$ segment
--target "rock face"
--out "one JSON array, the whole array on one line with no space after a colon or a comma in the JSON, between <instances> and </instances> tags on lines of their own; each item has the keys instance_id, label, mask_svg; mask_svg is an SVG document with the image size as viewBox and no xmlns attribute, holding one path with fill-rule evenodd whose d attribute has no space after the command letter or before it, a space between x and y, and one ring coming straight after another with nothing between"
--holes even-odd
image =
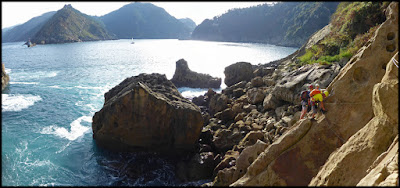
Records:
<instances>
[{"instance_id":1,"label":"rock face","mask_svg":"<svg viewBox=\"0 0 400 188\"><path fill-rule=\"evenodd\" d=\"M383 165L378 171L381 171L381 175L375 177L369 174L370 178L364 178L370 170L374 167L373 163L378 163L384 157L393 159L398 153L398 144L397 147L397 153L390 152L398 141L398 129L398 117L396 111L398 112L398 70L392 63L393 59L398 59L398 53L388 63L386 69L386 73L381 82L374 85L373 92L372 105L375 116L361 129L355 134L342 146L336 151L332 153L323 167L310 183L311 186L358 185L359 184L368 186L387 185L395 186L398 179L398 169L394 168L389 159L386 160ZM355 166L358 168L349 168L349 166ZM387 178L389 182L383 183ZM387 156L388 152L391 155ZM378 174L376 172L371 174ZM359 181L365 179L361 182Z\"/></svg>"},{"instance_id":2,"label":"rock face","mask_svg":"<svg viewBox=\"0 0 400 188\"><path fill-rule=\"evenodd\" d=\"M2 62L1 66L2 64L2 72L1 76L2 84L1 82L2 86L2 92L8 84L9 82L9 76L10 75L6 74L4 65Z\"/></svg>"},{"instance_id":3,"label":"rock face","mask_svg":"<svg viewBox=\"0 0 400 188\"><path fill-rule=\"evenodd\" d=\"M390 185L395 186L398 182L398 172L390 159L394 159L398 153L392 151L391 147L395 146L398 139L394 139L398 133L398 69L393 67L392 58L399 59L395 55L398 51L398 3L392 2L386 10L387 19L379 27L367 45L362 48L350 60L327 87L330 95L325 101L325 106L329 112L317 115L317 121L300 120L276 141L264 150L248 168L246 174L231 185L236 186L248 186L255 185L259 186L322 185L339 185L343 186L360 185ZM365 177L370 177L382 170L380 175L369 182Z\"/></svg>"},{"instance_id":4,"label":"rock face","mask_svg":"<svg viewBox=\"0 0 400 188\"><path fill-rule=\"evenodd\" d=\"M250 63L244 62L240 62L233 64L225 68L224 72L225 76L225 78L224 82L227 86L231 86L239 82L244 81L249 81L254 77L252 65Z\"/></svg>"},{"instance_id":5,"label":"rock face","mask_svg":"<svg viewBox=\"0 0 400 188\"><path fill-rule=\"evenodd\" d=\"M336 64L321 66L316 64L304 66L296 70L291 71L287 73L283 78L279 79L279 81L271 92L265 98L263 102L264 109L268 110L276 108L280 103L288 102L296 104L300 104L299 95L300 92L309 89L306 87L310 84L314 85L318 83L321 88L326 88L338 74L340 70L340 65Z\"/></svg>"},{"instance_id":6,"label":"rock face","mask_svg":"<svg viewBox=\"0 0 400 188\"><path fill-rule=\"evenodd\" d=\"M197 73L190 70L187 63L188 62L183 59L181 59L176 62L176 69L173 77L171 80L175 85L177 87L182 87L203 88L219 88L221 84L221 78L219 78L213 77L207 74Z\"/></svg>"},{"instance_id":7,"label":"rock face","mask_svg":"<svg viewBox=\"0 0 400 188\"><path fill-rule=\"evenodd\" d=\"M105 102L103 108L94 114L92 126L93 132L93 137L98 145L107 149L115 151L137 151L139 150L172 153L180 151L192 151L197 143L203 124L202 116L198 107L186 99L182 97L174 85L163 75L155 74L142 74L128 78L113 88L105 94Z\"/></svg>"}]
</instances>

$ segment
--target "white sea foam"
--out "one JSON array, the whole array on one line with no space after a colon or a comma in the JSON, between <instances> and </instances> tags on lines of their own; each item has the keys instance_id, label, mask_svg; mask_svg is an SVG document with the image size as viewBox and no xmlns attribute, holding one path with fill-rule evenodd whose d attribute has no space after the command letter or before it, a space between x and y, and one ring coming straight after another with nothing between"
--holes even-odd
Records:
<instances>
[{"instance_id":1,"label":"white sea foam","mask_svg":"<svg viewBox=\"0 0 400 188\"><path fill-rule=\"evenodd\" d=\"M3 112L8 111L20 111L23 109L25 109L33 105L34 105L35 102L42 100L43 99L39 96L32 95L28 94L2 94L2 110Z\"/></svg>"},{"instance_id":2,"label":"white sea foam","mask_svg":"<svg viewBox=\"0 0 400 188\"><path fill-rule=\"evenodd\" d=\"M42 129L41 134L52 134L62 138L65 138L72 141L73 140L75 140L81 136L86 132L88 131L90 127L81 125L81 122L84 121L91 123L92 121L92 117L88 116L82 116L75 120L70 124L70 131L63 127L58 127L54 125L49 126Z\"/></svg>"},{"instance_id":3,"label":"white sea foam","mask_svg":"<svg viewBox=\"0 0 400 188\"><path fill-rule=\"evenodd\" d=\"M4 71L8 74L12 73L11 72L11 69L7 68L5 68Z\"/></svg>"},{"instance_id":4,"label":"white sea foam","mask_svg":"<svg viewBox=\"0 0 400 188\"><path fill-rule=\"evenodd\" d=\"M100 87L86 86L74 86L74 87L82 89L100 89L98 90L104 89L104 87Z\"/></svg>"},{"instance_id":5,"label":"white sea foam","mask_svg":"<svg viewBox=\"0 0 400 188\"><path fill-rule=\"evenodd\" d=\"M36 85L40 83L37 82L9 82L10 84L14 84L29 85Z\"/></svg>"},{"instance_id":6,"label":"white sea foam","mask_svg":"<svg viewBox=\"0 0 400 188\"><path fill-rule=\"evenodd\" d=\"M208 89L198 88L192 88L184 87L180 87L179 89L178 87L178 91L182 94L181 95L186 98L191 99L198 96L203 95L208 91ZM213 90L217 92L221 89L216 89L218 90Z\"/></svg>"},{"instance_id":7,"label":"white sea foam","mask_svg":"<svg viewBox=\"0 0 400 188\"><path fill-rule=\"evenodd\" d=\"M47 86L51 88L64 89L60 87L61 86L55 85L53 86Z\"/></svg>"},{"instance_id":8,"label":"white sea foam","mask_svg":"<svg viewBox=\"0 0 400 188\"><path fill-rule=\"evenodd\" d=\"M23 81L36 79L45 78L49 78L57 76L58 72L59 71L39 71L35 72L14 72L12 76L13 80L18 81Z\"/></svg>"}]
</instances>

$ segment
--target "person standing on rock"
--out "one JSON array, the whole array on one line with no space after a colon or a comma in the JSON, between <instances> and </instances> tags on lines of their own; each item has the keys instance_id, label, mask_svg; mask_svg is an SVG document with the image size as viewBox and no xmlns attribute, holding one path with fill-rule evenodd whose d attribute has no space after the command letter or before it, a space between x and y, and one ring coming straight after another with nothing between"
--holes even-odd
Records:
<instances>
[{"instance_id":1,"label":"person standing on rock","mask_svg":"<svg viewBox=\"0 0 400 188\"><path fill-rule=\"evenodd\" d=\"M321 105L321 107L324 113L326 111L323 104L323 98L324 98L320 90L319 91L319 86L320 85L316 84L316 89L313 89L310 93L311 100L313 112L312 118L314 118L316 113L317 113L316 107L316 103L320 103Z\"/></svg>"},{"instance_id":2,"label":"person standing on rock","mask_svg":"<svg viewBox=\"0 0 400 188\"><path fill-rule=\"evenodd\" d=\"M313 86L311 85L309 86L310 90L308 91L306 90L302 92L301 93L300 97L302 108L300 119L303 119L305 115L307 112L308 107L310 104L310 95L309 95L311 91L313 88Z\"/></svg>"}]
</instances>

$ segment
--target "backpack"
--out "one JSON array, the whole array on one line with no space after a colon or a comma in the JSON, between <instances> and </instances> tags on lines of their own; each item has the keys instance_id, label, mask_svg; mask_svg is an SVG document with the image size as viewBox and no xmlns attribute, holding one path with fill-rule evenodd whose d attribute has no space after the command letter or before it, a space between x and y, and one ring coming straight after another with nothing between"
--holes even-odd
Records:
<instances>
[{"instance_id":1,"label":"backpack","mask_svg":"<svg viewBox=\"0 0 400 188\"><path fill-rule=\"evenodd\" d=\"M310 97L308 93L308 91L302 91L301 94L301 100L305 101L309 101L308 100Z\"/></svg>"}]
</instances>

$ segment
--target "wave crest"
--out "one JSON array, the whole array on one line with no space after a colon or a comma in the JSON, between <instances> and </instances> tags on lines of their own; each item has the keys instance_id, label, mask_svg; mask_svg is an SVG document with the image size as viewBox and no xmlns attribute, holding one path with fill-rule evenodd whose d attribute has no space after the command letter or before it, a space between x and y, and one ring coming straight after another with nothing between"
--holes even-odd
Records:
<instances>
[{"instance_id":1,"label":"wave crest","mask_svg":"<svg viewBox=\"0 0 400 188\"><path fill-rule=\"evenodd\" d=\"M75 140L81 136L90 129L90 127L84 126L80 123L83 121L85 121L91 123L92 121L92 117L88 116L82 116L75 120L70 124L70 131L63 127L58 127L53 125L43 128L41 132L39 133L44 134L52 134L62 138L65 138L72 141Z\"/></svg>"},{"instance_id":2,"label":"wave crest","mask_svg":"<svg viewBox=\"0 0 400 188\"><path fill-rule=\"evenodd\" d=\"M32 95L28 94L2 94L2 110L3 112L10 111L20 111L24 109L28 108L33 105L34 105L34 103L39 101L43 99L39 96Z\"/></svg>"}]
</instances>

